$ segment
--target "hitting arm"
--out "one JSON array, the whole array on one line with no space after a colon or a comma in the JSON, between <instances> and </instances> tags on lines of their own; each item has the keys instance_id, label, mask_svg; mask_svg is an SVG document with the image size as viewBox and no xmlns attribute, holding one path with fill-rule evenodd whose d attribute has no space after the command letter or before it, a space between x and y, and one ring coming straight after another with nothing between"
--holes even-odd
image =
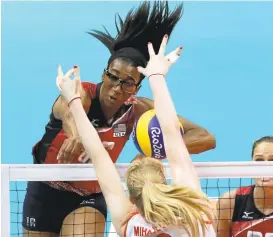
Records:
<instances>
[{"instance_id":1,"label":"hitting arm","mask_svg":"<svg viewBox=\"0 0 273 237\"><path fill-rule=\"evenodd\" d=\"M215 148L216 146L216 141L214 136L204 128L180 116L178 116L178 118L183 125L184 131L184 141L188 150L190 154L198 154ZM137 100L139 102L135 105L136 109L136 114L139 116L151 109L154 109L154 101L150 99L143 97L138 97Z\"/></svg>"}]
</instances>

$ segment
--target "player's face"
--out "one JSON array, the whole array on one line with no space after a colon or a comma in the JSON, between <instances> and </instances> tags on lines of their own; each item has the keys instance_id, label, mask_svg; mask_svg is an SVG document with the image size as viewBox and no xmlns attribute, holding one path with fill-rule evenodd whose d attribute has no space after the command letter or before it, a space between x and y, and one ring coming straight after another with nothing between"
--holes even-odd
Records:
<instances>
[{"instance_id":1,"label":"player's face","mask_svg":"<svg viewBox=\"0 0 273 237\"><path fill-rule=\"evenodd\" d=\"M272 161L273 163L273 143L269 142L263 142L256 146L256 147L253 154L253 161ZM262 186L273 187L273 178L258 178L254 180L258 186Z\"/></svg>"},{"instance_id":2,"label":"player's face","mask_svg":"<svg viewBox=\"0 0 273 237\"><path fill-rule=\"evenodd\" d=\"M106 105L109 106L119 107L133 95L137 93L140 80L140 74L137 70L137 68L132 66L126 62L119 59L115 59L110 65L108 69L104 71L103 78L102 78L104 82L101 91L101 97Z\"/></svg>"}]
</instances>

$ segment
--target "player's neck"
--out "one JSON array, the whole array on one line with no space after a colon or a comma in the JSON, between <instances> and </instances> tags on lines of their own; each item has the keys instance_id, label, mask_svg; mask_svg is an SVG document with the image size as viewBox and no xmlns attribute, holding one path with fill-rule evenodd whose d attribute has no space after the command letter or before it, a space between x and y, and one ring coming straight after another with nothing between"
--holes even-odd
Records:
<instances>
[{"instance_id":1,"label":"player's neck","mask_svg":"<svg viewBox=\"0 0 273 237\"><path fill-rule=\"evenodd\" d=\"M273 210L273 188L271 187L255 187L254 192L254 194L255 204L258 209L268 208Z\"/></svg>"},{"instance_id":2,"label":"player's neck","mask_svg":"<svg viewBox=\"0 0 273 237\"><path fill-rule=\"evenodd\" d=\"M101 98L99 99L100 101L100 105L104 115L108 123L111 123L116 116L117 112L119 111L120 107L119 105L115 106L107 106Z\"/></svg>"},{"instance_id":3,"label":"player's neck","mask_svg":"<svg viewBox=\"0 0 273 237\"><path fill-rule=\"evenodd\" d=\"M114 118L119 108L108 107L103 103L101 103L101 107L105 117L106 118L108 122Z\"/></svg>"}]
</instances>

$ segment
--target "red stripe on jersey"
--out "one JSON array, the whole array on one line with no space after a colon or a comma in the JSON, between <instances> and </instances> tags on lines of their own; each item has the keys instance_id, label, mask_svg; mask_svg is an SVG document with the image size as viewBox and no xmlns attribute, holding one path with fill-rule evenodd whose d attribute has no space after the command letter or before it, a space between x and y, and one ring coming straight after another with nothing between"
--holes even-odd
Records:
<instances>
[{"instance_id":1,"label":"red stripe on jersey","mask_svg":"<svg viewBox=\"0 0 273 237\"><path fill-rule=\"evenodd\" d=\"M248 187L243 187L239 188L236 192L236 195L246 195L250 194L252 186L246 186Z\"/></svg>"}]
</instances>

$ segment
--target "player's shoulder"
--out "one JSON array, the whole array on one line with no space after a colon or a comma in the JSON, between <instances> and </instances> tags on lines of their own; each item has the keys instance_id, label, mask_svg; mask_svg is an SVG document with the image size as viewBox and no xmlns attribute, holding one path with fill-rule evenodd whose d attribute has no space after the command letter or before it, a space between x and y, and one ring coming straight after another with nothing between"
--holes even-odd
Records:
<instances>
[{"instance_id":1,"label":"player's shoulder","mask_svg":"<svg viewBox=\"0 0 273 237\"><path fill-rule=\"evenodd\" d=\"M97 85L93 83L89 82L81 82L83 88L86 89L92 88L96 88Z\"/></svg>"},{"instance_id":2,"label":"player's shoulder","mask_svg":"<svg viewBox=\"0 0 273 237\"><path fill-rule=\"evenodd\" d=\"M93 98L96 94L96 92L97 84L96 84L89 82L81 82L82 88L83 88L82 92L89 97Z\"/></svg>"},{"instance_id":3,"label":"player's shoulder","mask_svg":"<svg viewBox=\"0 0 273 237\"><path fill-rule=\"evenodd\" d=\"M236 196L237 190L238 189L234 189L229 191L228 191L224 193L221 197L225 197L225 198L229 197L234 198Z\"/></svg>"},{"instance_id":4,"label":"player's shoulder","mask_svg":"<svg viewBox=\"0 0 273 237\"><path fill-rule=\"evenodd\" d=\"M135 104L134 108L135 108L134 110L136 115L140 116L141 115L147 111L154 108L154 101L148 98L144 97L137 97L137 104Z\"/></svg>"},{"instance_id":5,"label":"player's shoulder","mask_svg":"<svg viewBox=\"0 0 273 237\"><path fill-rule=\"evenodd\" d=\"M219 199L217 203L217 208L220 209L227 208L229 209L234 208L236 193L237 193L237 189L235 189L224 193Z\"/></svg>"},{"instance_id":6,"label":"player's shoulder","mask_svg":"<svg viewBox=\"0 0 273 237\"><path fill-rule=\"evenodd\" d=\"M124 237L128 237L133 233L131 233L137 221L136 218L137 220L139 213L135 210L130 213L128 213L128 215L125 219L127 220L125 221L124 222L123 230L122 233L123 231L123 235Z\"/></svg>"},{"instance_id":7,"label":"player's shoulder","mask_svg":"<svg viewBox=\"0 0 273 237\"><path fill-rule=\"evenodd\" d=\"M248 186L246 186L238 188L236 191L236 195L247 195L251 194L251 190L252 191L254 186L252 185Z\"/></svg>"},{"instance_id":8,"label":"player's shoulder","mask_svg":"<svg viewBox=\"0 0 273 237\"><path fill-rule=\"evenodd\" d=\"M131 212L129 215L127 219L127 225L130 224L134 225L135 224L141 222L143 222L143 218L141 216L138 211L133 211L135 212Z\"/></svg>"},{"instance_id":9,"label":"player's shoulder","mask_svg":"<svg viewBox=\"0 0 273 237\"><path fill-rule=\"evenodd\" d=\"M250 194L252 189L253 189L253 186L245 186L235 189L232 190L224 193L220 198L220 199L225 200L226 200L226 202L229 200L235 199L237 195L246 195Z\"/></svg>"},{"instance_id":10,"label":"player's shoulder","mask_svg":"<svg viewBox=\"0 0 273 237\"><path fill-rule=\"evenodd\" d=\"M137 97L137 101L143 104L148 104L149 106L152 102L152 105L154 101L152 99L145 97Z\"/></svg>"}]
</instances>

